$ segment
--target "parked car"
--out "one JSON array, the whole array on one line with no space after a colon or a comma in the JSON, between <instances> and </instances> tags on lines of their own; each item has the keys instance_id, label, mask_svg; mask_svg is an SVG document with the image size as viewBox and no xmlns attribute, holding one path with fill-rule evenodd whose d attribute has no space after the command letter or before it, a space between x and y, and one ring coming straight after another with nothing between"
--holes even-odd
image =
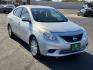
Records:
<instances>
[{"instance_id":1,"label":"parked car","mask_svg":"<svg viewBox=\"0 0 93 70\"><path fill-rule=\"evenodd\" d=\"M0 5L0 12L2 13L6 13L7 14L11 12L15 7L14 5L10 4L4 4Z\"/></svg>"},{"instance_id":2,"label":"parked car","mask_svg":"<svg viewBox=\"0 0 93 70\"><path fill-rule=\"evenodd\" d=\"M29 44L30 50L33 56L38 58L39 56L40 58L40 55L56 57L66 56L68 55L77 54L83 52L86 48L88 44L88 38L87 31L82 27L74 23L68 19L60 12L54 8L46 6L30 5L21 5L23 6L19 6L14 9L10 14L9 12L8 19L8 33L10 37L14 37L12 36L15 35L17 36L28 44Z\"/></svg>"},{"instance_id":3,"label":"parked car","mask_svg":"<svg viewBox=\"0 0 93 70\"><path fill-rule=\"evenodd\" d=\"M4 6L2 5L0 5L0 13L3 13L4 8L3 10Z\"/></svg>"},{"instance_id":4,"label":"parked car","mask_svg":"<svg viewBox=\"0 0 93 70\"><path fill-rule=\"evenodd\" d=\"M16 6L10 4L8 5L4 5L4 7L3 10L4 8L3 12L7 14L11 12L15 7Z\"/></svg>"},{"instance_id":5,"label":"parked car","mask_svg":"<svg viewBox=\"0 0 93 70\"><path fill-rule=\"evenodd\" d=\"M90 16L92 17L93 15L93 4L91 3L87 3L85 4L84 4L82 9L78 12L78 16L80 16L80 15L85 17Z\"/></svg>"}]
</instances>

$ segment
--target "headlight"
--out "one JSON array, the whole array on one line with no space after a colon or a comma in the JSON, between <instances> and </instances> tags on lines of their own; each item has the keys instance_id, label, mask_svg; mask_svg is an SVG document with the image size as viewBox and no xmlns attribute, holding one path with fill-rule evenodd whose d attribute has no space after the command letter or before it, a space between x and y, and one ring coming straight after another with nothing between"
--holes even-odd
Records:
<instances>
[{"instance_id":1,"label":"headlight","mask_svg":"<svg viewBox=\"0 0 93 70\"><path fill-rule=\"evenodd\" d=\"M86 30L84 30L84 36L83 34L84 39L88 39L88 34Z\"/></svg>"},{"instance_id":2,"label":"headlight","mask_svg":"<svg viewBox=\"0 0 93 70\"><path fill-rule=\"evenodd\" d=\"M44 39L52 41L56 41L57 39L55 35L54 35L46 29L45 28L41 26L41 28L39 25L39 32L40 32Z\"/></svg>"},{"instance_id":3,"label":"headlight","mask_svg":"<svg viewBox=\"0 0 93 70\"><path fill-rule=\"evenodd\" d=\"M50 32L45 32L44 34L43 32L43 37L48 40L55 41L57 40L56 36L55 36Z\"/></svg>"},{"instance_id":4,"label":"headlight","mask_svg":"<svg viewBox=\"0 0 93 70\"><path fill-rule=\"evenodd\" d=\"M88 36L87 31L85 34L84 32L84 37L87 38L88 38Z\"/></svg>"}]
</instances>

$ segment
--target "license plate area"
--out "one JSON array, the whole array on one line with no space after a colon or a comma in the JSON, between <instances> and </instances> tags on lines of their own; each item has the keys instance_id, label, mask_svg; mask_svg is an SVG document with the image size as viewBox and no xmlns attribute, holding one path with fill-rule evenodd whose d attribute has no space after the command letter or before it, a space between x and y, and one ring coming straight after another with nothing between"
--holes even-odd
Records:
<instances>
[{"instance_id":1,"label":"license plate area","mask_svg":"<svg viewBox=\"0 0 93 70\"><path fill-rule=\"evenodd\" d=\"M76 44L71 44L71 49L72 51L76 51L80 50L80 43L74 43Z\"/></svg>"}]
</instances>

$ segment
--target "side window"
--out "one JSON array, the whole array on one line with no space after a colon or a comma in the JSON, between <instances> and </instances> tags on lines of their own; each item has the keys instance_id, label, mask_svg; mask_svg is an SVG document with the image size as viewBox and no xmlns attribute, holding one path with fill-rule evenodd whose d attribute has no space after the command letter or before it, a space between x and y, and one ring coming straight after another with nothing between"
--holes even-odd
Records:
<instances>
[{"instance_id":1,"label":"side window","mask_svg":"<svg viewBox=\"0 0 93 70\"><path fill-rule=\"evenodd\" d=\"M21 8L16 8L13 12L14 15L20 18L21 12L22 12L22 8L20 7Z\"/></svg>"},{"instance_id":2,"label":"side window","mask_svg":"<svg viewBox=\"0 0 93 70\"><path fill-rule=\"evenodd\" d=\"M28 10L25 8L24 7L21 14L21 18L25 17L26 18L30 20L30 16Z\"/></svg>"}]
</instances>

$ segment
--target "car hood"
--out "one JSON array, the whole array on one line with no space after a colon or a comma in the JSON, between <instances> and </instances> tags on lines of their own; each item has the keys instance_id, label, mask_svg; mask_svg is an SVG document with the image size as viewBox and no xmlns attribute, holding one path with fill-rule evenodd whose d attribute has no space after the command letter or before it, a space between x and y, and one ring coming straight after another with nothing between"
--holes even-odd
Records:
<instances>
[{"instance_id":1,"label":"car hood","mask_svg":"<svg viewBox=\"0 0 93 70\"><path fill-rule=\"evenodd\" d=\"M52 32L64 32L73 31L82 30L82 27L70 21L66 22L63 22L51 23L37 22L36 25L37 26L41 29L45 29Z\"/></svg>"}]
</instances>

